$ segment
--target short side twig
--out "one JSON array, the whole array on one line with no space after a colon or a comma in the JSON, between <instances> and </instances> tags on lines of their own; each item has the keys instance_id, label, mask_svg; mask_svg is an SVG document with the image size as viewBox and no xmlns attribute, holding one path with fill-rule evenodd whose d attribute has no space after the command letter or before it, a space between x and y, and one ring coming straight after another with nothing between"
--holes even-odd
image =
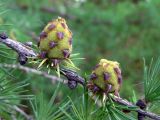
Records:
<instances>
[{"instance_id":1,"label":"short side twig","mask_svg":"<svg viewBox=\"0 0 160 120\"><path fill-rule=\"evenodd\" d=\"M0 67L10 68L17 69L21 70L28 73L31 73L42 76L46 78L51 80L52 83L55 83L57 81L65 83L67 83L67 80L64 80L58 77L51 75L47 74L49 73L44 72L31 68L27 67L17 64L0 64Z\"/></svg>"}]
</instances>

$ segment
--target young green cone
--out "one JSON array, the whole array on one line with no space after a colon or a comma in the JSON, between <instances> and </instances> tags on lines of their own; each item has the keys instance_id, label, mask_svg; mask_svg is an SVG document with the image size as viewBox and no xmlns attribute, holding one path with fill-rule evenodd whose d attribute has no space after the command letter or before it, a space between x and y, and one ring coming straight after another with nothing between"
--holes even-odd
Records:
<instances>
[{"instance_id":1,"label":"young green cone","mask_svg":"<svg viewBox=\"0 0 160 120\"><path fill-rule=\"evenodd\" d=\"M88 84L88 88L95 94L100 94L102 95L104 93L110 93L114 92L116 96L117 95L118 97L118 92L122 83L122 79L121 72L119 65L119 63L114 61L110 61L105 59L101 59L99 64L95 66L94 71L93 69L92 73L90 77L90 80Z\"/></svg>"},{"instance_id":2,"label":"young green cone","mask_svg":"<svg viewBox=\"0 0 160 120\"><path fill-rule=\"evenodd\" d=\"M41 32L40 37L39 48L41 51L39 57L43 59L48 58L49 61L53 63L54 67L55 66L62 60L69 58L70 55L72 51L72 33L69 29L66 23L65 19L59 17L55 20L53 20L47 24L43 31Z\"/></svg>"}]
</instances>

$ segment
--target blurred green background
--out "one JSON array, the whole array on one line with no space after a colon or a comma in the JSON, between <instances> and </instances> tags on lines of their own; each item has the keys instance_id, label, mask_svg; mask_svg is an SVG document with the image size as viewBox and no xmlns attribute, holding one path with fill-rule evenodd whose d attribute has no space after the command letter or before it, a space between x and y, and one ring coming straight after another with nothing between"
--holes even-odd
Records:
<instances>
[{"instance_id":1,"label":"blurred green background","mask_svg":"<svg viewBox=\"0 0 160 120\"><path fill-rule=\"evenodd\" d=\"M65 18L68 23L69 27L73 33L73 44L74 53L80 53L80 57L87 58L84 60L76 61L75 64L79 66L81 69L80 73L83 74L85 73L90 74L92 68L103 58L118 61L121 65L123 77L123 83L121 92L121 96L128 98L133 97L133 91L135 90L137 96L143 95L143 59L144 57L148 63L152 58L156 58L160 53L160 33L159 35L160 27L160 0L1 0L1 4L0 10L4 12L0 17L1 31L5 31L11 38L21 42L31 41L37 44L35 39L40 33L46 24L53 19L57 18L59 16ZM39 91L45 91L46 95L51 93L51 91L54 87L48 80L41 77L27 74L18 71L14 71L14 74L18 76L20 81L25 78L30 79L31 83L31 88L34 92ZM7 59L2 57L1 55L0 60L1 63L16 63L16 61ZM68 91L69 94L73 94L78 92L70 91L68 87L64 86L64 91ZM12 53L10 57L15 57L16 54L13 55L13 51L9 51L8 53ZM59 94L64 94L64 92ZM74 90L78 91L79 89ZM78 95L82 93L76 94Z\"/></svg>"}]
</instances>

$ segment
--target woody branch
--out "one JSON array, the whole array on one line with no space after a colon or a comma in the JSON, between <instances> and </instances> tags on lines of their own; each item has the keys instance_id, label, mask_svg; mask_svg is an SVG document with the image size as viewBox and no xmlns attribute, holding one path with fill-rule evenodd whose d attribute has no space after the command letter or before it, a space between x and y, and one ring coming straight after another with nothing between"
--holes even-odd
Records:
<instances>
[{"instance_id":1,"label":"woody branch","mask_svg":"<svg viewBox=\"0 0 160 120\"><path fill-rule=\"evenodd\" d=\"M34 52L31 47L26 46L26 45L19 42L11 39L7 37L3 32L1 35L0 33L0 42L6 45L14 51L17 52L18 56L21 57L22 60L27 60L27 57L35 57L39 54L35 52ZM60 73L65 76L68 80L69 81L74 81L83 85L83 86L85 85L84 78L80 76L80 75L75 72L71 70L66 69L62 69L60 70L64 72ZM36 70L35 70L32 68L24 67L20 65L19 66L13 65L6 65L5 63L4 67L7 67L20 69L27 70L27 72L38 73L38 75L42 75L44 77L49 78L53 78L51 77L55 78L55 76L51 75L47 75L45 72L45 74L40 71ZM137 110L136 111L136 112L148 117L155 120L160 120L160 116L156 115L156 114L139 109ZM137 106L129 102L128 101L118 97L117 99L117 97L113 97L113 100L118 103L130 107ZM56 80L61 80L59 79L53 79Z\"/></svg>"}]
</instances>

